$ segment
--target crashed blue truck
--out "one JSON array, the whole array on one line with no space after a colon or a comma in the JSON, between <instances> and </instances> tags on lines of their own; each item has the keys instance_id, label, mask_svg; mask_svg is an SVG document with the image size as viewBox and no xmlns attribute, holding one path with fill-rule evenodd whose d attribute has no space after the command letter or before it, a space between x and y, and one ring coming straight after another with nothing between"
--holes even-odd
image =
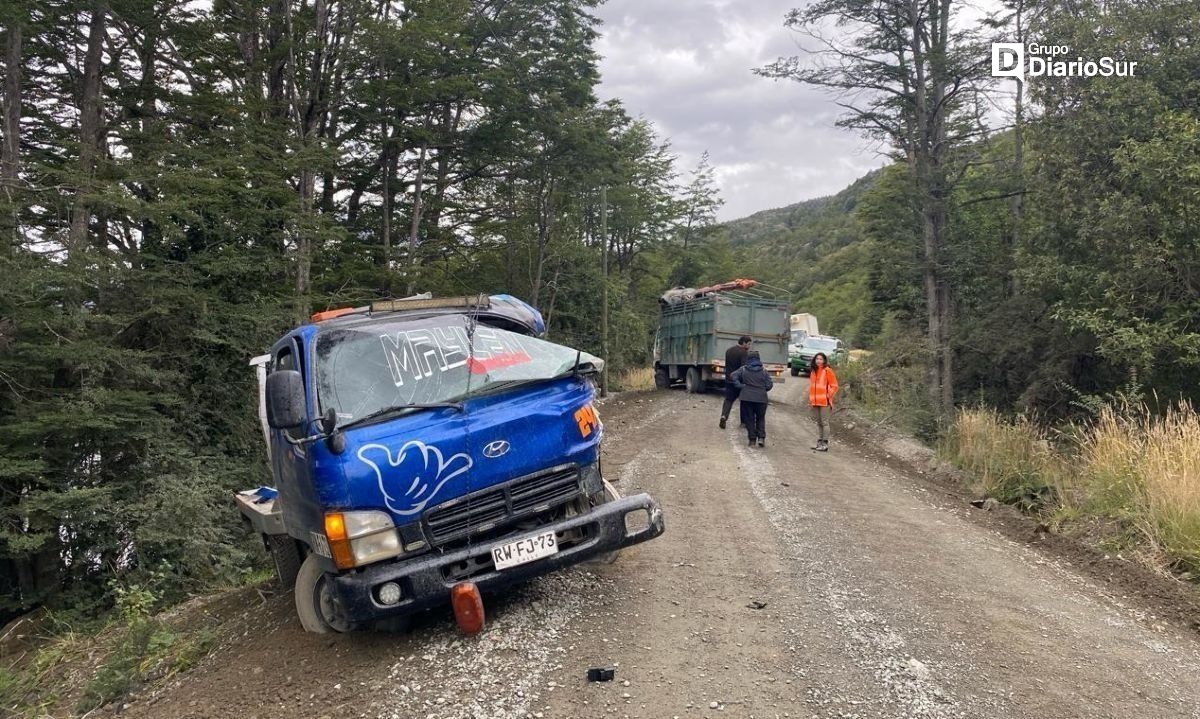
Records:
<instances>
[{"instance_id":1,"label":"crashed blue truck","mask_svg":"<svg viewBox=\"0 0 1200 719\"><path fill-rule=\"evenodd\" d=\"M593 378L603 366L601 358L544 340L544 322L534 307L507 295L433 299L423 296L319 313L311 321L288 332L267 353L251 361L259 376L259 409L275 486L237 493L238 508L267 546L282 586L294 588L296 612L306 631L344 632L372 625L391 624L464 595L476 597L522 580L585 561L612 561L621 549L659 536L665 530L662 509L647 493L623 498L601 472L600 453L603 425L596 410Z\"/></svg>"}]
</instances>

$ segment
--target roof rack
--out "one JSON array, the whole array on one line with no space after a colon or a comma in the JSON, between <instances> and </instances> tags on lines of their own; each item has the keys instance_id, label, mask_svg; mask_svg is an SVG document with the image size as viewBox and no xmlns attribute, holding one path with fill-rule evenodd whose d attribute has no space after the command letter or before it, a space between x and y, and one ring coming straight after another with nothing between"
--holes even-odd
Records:
<instances>
[{"instance_id":1,"label":"roof rack","mask_svg":"<svg viewBox=\"0 0 1200 719\"><path fill-rule=\"evenodd\" d=\"M480 310L487 310L491 308L491 301L489 296L485 294L455 297L434 298L431 293L425 293L406 298L385 300L377 300L366 306L356 307L345 307L314 313L311 317L312 322L317 323L353 314L366 314L434 309L449 309L456 308Z\"/></svg>"}]
</instances>

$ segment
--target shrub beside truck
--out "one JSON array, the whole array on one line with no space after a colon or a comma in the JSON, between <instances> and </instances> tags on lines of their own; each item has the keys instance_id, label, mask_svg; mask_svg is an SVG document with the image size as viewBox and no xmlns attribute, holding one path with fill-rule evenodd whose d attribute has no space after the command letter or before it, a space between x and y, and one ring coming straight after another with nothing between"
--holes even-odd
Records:
<instances>
[{"instance_id":1,"label":"shrub beside truck","mask_svg":"<svg viewBox=\"0 0 1200 719\"><path fill-rule=\"evenodd\" d=\"M545 329L539 312L513 297L501 295L437 299L426 296L319 313L278 340L267 355L252 360L260 378L259 403L275 486L238 493L237 505L271 553L281 584L295 589L296 611L306 631L343 632L374 624L394 624L419 611L451 602L461 627L476 632L484 619L481 593L587 560L612 561L620 549L657 537L665 530L662 510L648 494L622 498L602 475L598 453L604 428L595 409L592 377L603 367L600 358L540 339Z\"/></svg>"},{"instance_id":2,"label":"shrub beside truck","mask_svg":"<svg viewBox=\"0 0 1200 719\"><path fill-rule=\"evenodd\" d=\"M682 381L689 392L701 392L707 384L725 380L725 352L743 336L750 336L767 372L777 381L782 382L788 359L789 323L788 311L789 301L753 280L740 279L719 285L698 289L676 288L665 293L660 301L660 324L655 338L654 353L655 383L662 390Z\"/></svg>"}]
</instances>

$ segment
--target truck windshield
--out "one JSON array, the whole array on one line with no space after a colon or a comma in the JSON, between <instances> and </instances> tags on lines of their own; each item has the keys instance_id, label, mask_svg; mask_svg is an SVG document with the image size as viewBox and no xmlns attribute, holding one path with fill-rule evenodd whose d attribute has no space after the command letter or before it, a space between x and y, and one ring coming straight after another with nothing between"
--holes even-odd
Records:
<instances>
[{"instance_id":1,"label":"truck windshield","mask_svg":"<svg viewBox=\"0 0 1200 719\"><path fill-rule=\"evenodd\" d=\"M577 357L582 365L601 365L599 358L557 344L484 325L476 325L472 333L470 319L460 314L412 320L396 320L325 330L316 339L315 366L317 389L321 412L334 407L340 425L389 408L456 401L513 384L554 378L574 370Z\"/></svg>"},{"instance_id":2,"label":"truck windshield","mask_svg":"<svg viewBox=\"0 0 1200 719\"><path fill-rule=\"evenodd\" d=\"M830 352L835 351L838 347L838 343L836 339L823 339L810 337L805 339L803 345L805 348L812 349L823 352Z\"/></svg>"}]
</instances>

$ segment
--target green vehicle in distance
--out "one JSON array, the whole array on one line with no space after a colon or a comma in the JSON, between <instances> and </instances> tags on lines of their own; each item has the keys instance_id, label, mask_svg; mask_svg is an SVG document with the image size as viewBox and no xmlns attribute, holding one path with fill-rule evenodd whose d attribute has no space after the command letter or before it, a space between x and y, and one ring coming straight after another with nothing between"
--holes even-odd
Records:
<instances>
[{"instance_id":1,"label":"green vehicle in distance","mask_svg":"<svg viewBox=\"0 0 1200 719\"><path fill-rule=\"evenodd\" d=\"M789 362L790 372L793 377L802 375L808 377L811 360L818 353L824 352L831 366L836 366L847 359L848 351L842 341L835 337L820 335L811 335L803 338L799 345L793 345L789 354Z\"/></svg>"}]
</instances>

